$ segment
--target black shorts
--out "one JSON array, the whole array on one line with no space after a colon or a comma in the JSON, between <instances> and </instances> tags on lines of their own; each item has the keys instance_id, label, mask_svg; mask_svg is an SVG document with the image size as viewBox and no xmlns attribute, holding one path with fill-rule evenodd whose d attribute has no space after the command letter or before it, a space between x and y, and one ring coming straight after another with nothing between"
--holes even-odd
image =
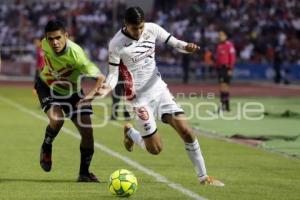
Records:
<instances>
[{"instance_id":1,"label":"black shorts","mask_svg":"<svg viewBox=\"0 0 300 200\"><path fill-rule=\"evenodd\" d=\"M231 81L232 76L228 74L228 72L230 69L228 67L224 66L219 66L221 67L217 68L217 72L218 78L219 83L225 83L229 84Z\"/></svg>"},{"instance_id":2,"label":"black shorts","mask_svg":"<svg viewBox=\"0 0 300 200\"><path fill-rule=\"evenodd\" d=\"M64 112L66 117L73 119L75 117L79 114L83 115L84 114L92 114L92 106L88 105L89 106L85 106L77 107L76 105L80 99L84 97L83 91L81 90L80 92L72 94L71 96L64 96L54 91L51 92L51 89L39 78L38 78L35 83L35 88L37 92L41 107L45 113L49 110L52 105L58 105L62 108Z\"/></svg>"}]
</instances>

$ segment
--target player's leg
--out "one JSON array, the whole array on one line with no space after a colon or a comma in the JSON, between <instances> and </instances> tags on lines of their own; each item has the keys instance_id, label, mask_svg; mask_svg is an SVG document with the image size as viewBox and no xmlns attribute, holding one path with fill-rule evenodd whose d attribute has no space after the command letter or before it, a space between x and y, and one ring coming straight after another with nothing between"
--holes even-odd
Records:
<instances>
[{"instance_id":1,"label":"player's leg","mask_svg":"<svg viewBox=\"0 0 300 200\"><path fill-rule=\"evenodd\" d=\"M44 112L46 113L49 120L49 123L45 131L45 134L42 146L41 145L40 158L40 164L44 171L48 172L51 170L52 162L52 144L55 138L63 125L64 121L64 117L61 106L57 104L51 95L50 88L39 78L38 77L35 84L35 88L37 92L41 106Z\"/></svg>"},{"instance_id":2,"label":"player's leg","mask_svg":"<svg viewBox=\"0 0 300 200\"><path fill-rule=\"evenodd\" d=\"M44 140L43 145L47 146L51 146L55 138L62 127L64 123L64 115L61 106L57 105L52 105L47 112L47 115L49 120L49 124L46 129L45 136Z\"/></svg>"},{"instance_id":3,"label":"player's leg","mask_svg":"<svg viewBox=\"0 0 300 200\"><path fill-rule=\"evenodd\" d=\"M131 115L128 109L126 104L124 104L123 107L124 111L123 109L123 113L124 119L128 121L132 119ZM125 90L123 86L122 95L123 97L124 95L124 90Z\"/></svg>"},{"instance_id":4,"label":"player's leg","mask_svg":"<svg viewBox=\"0 0 300 200\"><path fill-rule=\"evenodd\" d=\"M118 112L119 104L121 100L121 99L124 95L125 88L124 87L124 83L123 81L119 81L117 85L114 89L112 95L112 111L111 120L116 120L118 117ZM125 104L123 107L123 115L125 120L130 120L131 118L130 114L127 109Z\"/></svg>"},{"instance_id":5,"label":"player's leg","mask_svg":"<svg viewBox=\"0 0 300 200\"><path fill-rule=\"evenodd\" d=\"M129 123L124 126L124 144L126 148L128 151L132 151L133 149L133 145L134 143L141 147L143 149L145 149L150 153L154 155L155 155L159 154L162 150L162 144L161 140L160 135L157 131L152 134L151 135L142 137L140 132L134 128L131 124L130 125Z\"/></svg>"},{"instance_id":6,"label":"player's leg","mask_svg":"<svg viewBox=\"0 0 300 200\"><path fill-rule=\"evenodd\" d=\"M193 164L200 182L202 184L208 184L216 186L225 186L222 182L215 179L207 175L207 173L205 163L198 140L190 126L189 126L185 117L184 114L180 114L176 115L172 114L164 114L163 117L163 121L171 125L181 137L185 144L185 148L188 155Z\"/></svg>"},{"instance_id":7,"label":"player's leg","mask_svg":"<svg viewBox=\"0 0 300 200\"><path fill-rule=\"evenodd\" d=\"M226 93L225 98L225 107L226 111L230 112L230 84L232 76L232 69L226 68L227 69L226 71L226 75L224 81L225 79L225 89Z\"/></svg>"},{"instance_id":8,"label":"player's leg","mask_svg":"<svg viewBox=\"0 0 300 200\"><path fill-rule=\"evenodd\" d=\"M36 69L34 79L34 87L32 91L34 96L35 95L36 97L37 93L36 88L36 83L39 77L40 71L39 69Z\"/></svg>"},{"instance_id":9,"label":"player's leg","mask_svg":"<svg viewBox=\"0 0 300 200\"><path fill-rule=\"evenodd\" d=\"M112 105L111 116L111 120L117 120L118 116L118 111L119 105L118 105L120 101L120 95L121 85L119 82L112 92Z\"/></svg>"},{"instance_id":10,"label":"player's leg","mask_svg":"<svg viewBox=\"0 0 300 200\"><path fill-rule=\"evenodd\" d=\"M191 128L189 126L185 118L184 114L173 115L171 114L164 114L162 120L172 126L180 136L184 142L186 151L194 166L196 170L198 176L200 180L204 180L207 176L207 174L204 160L200 147L198 140L195 135Z\"/></svg>"},{"instance_id":11,"label":"player's leg","mask_svg":"<svg viewBox=\"0 0 300 200\"><path fill-rule=\"evenodd\" d=\"M89 171L90 164L94 153L94 142L92 124L91 119L89 114L78 114L80 115L76 115L76 117L72 117L72 121L78 130L81 136L80 149L81 158L80 161L80 168L79 173L78 182L99 182L99 181L96 176Z\"/></svg>"},{"instance_id":12,"label":"player's leg","mask_svg":"<svg viewBox=\"0 0 300 200\"><path fill-rule=\"evenodd\" d=\"M49 123L47 127L45 132L45 136L41 147L40 156L40 165L44 171L48 172L51 170L52 162L52 144L53 142L60 130L63 125L64 121L64 115L60 106L58 105L52 105L47 112L48 120L49 118Z\"/></svg>"},{"instance_id":13,"label":"player's leg","mask_svg":"<svg viewBox=\"0 0 300 200\"><path fill-rule=\"evenodd\" d=\"M184 142L186 151L189 157L193 164L200 182L205 185L206 183L219 186L224 185L219 181L215 180L207 175L206 168L203 156L200 147L198 140L190 126L189 126L185 116L182 108L176 103L174 98L169 91L169 90L165 89L167 90L162 94L160 99L158 113L161 118L162 122L166 123L172 126L180 136Z\"/></svg>"},{"instance_id":14,"label":"player's leg","mask_svg":"<svg viewBox=\"0 0 300 200\"><path fill-rule=\"evenodd\" d=\"M131 120L131 116L126 106L126 105L123 106L124 112L124 119L128 121Z\"/></svg>"},{"instance_id":15,"label":"player's leg","mask_svg":"<svg viewBox=\"0 0 300 200\"><path fill-rule=\"evenodd\" d=\"M220 84L220 97L221 107L222 111L229 111L229 87L227 83L223 82L221 83Z\"/></svg>"},{"instance_id":16,"label":"player's leg","mask_svg":"<svg viewBox=\"0 0 300 200\"><path fill-rule=\"evenodd\" d=\"M162 144L161 140L160 135L157 130L156 123L153 114L152 110L147 106L142 106L144 107L138 107L134 109L135 112L137 116L137 124L139 128L140 131L136 130L132 125L128 124L125 125L124 130L124 142L125 146L128 151L132 151L132 148L134 143L141 147L141 148L145 149L150 153L156 155L160 153L162 149Z\"/></svg>"},{"instance_id":17,"label":"player's leg","mask_svg":"<svg viewBox=\"0 0 300 200\"><path fill-rule=\"evenodd\" d=\"M91 105L76 105L83 95L84 97L83 90L79 93L73 94L68 101L70 102L72 106L70 111L68 107L64 107L64 111L71 120L78 130L81 136L80 149L80 163L79 176L77 180L79 182L100 182L94 174L89 172L90 163L91 163L94 152L94 143L92 123L90 115L93 113Z\"/></svg>"},{"instance_id":18,"label":"player's leg","mask_svg":"<svg viewBox=\"0 0 300 200\"><path fill-rule=\"evenodd\" d=\"M231 75L232 71L225 66L222 66L219 70L219 76L218 74L219 79L220 91L220 95L221 107L222 111L230 111L230 97L229 86L231 78Z\"/></svg>"}]
</instances>

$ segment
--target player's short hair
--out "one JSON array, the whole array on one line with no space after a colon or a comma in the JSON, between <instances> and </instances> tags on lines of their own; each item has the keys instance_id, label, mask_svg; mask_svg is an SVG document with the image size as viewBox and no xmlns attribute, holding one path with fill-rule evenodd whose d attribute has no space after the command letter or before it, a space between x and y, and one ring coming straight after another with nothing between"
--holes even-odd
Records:
<instances>
[{"instance_id":1,"label":"player's short hair","mask_svg":"<svg viewBox=\"0 0 300 200\"><path fill-rule=\"evenodd\" d=\"M228 38L232 37L231 36L231 32L229 30L225 29L220 29L219 32L223 32L226 36Z\"/></svg>"},{"instance_id":2,"label":"player's short hair","mask_svg":"<svg viewBox=\"0 0 300 200\"><path fill-rule=\"evenodd\" d=\"M46 25L44 30L45 32L45 33L61 30L63 32L67 31L66 30L65 27L65 25L62 21L56 20L50 20Z\"/></svg>"},{"instance_id":3,"label":"player's short hair","mask_svg":"<svg viewBox=\"0 0 300 200\"><path fill-rule=\"evenodd\" d=\"M137 25L145 21L144 12L140 7L130 7L126 10L125 15L125 19L124 17L125 23L130 24Z\"/></svg>"},{"instance_id":4,"label":"player's short hair","mask_svg":"<svg viewBox=\"0 0 300 200\"><path fill-rule=\"evenodd\" d=\"M225 33L223 34L227 35L227 32L224 30L223 29L219 30L219 33Z\"/></svg>"}]
</instances>

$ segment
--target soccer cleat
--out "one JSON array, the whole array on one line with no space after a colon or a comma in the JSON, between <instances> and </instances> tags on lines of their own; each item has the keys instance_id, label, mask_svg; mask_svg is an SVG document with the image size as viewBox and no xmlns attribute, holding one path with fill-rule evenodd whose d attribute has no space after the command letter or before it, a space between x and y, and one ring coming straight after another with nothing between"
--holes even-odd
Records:
<instances>
[{"instance_id":1,"label":"soccer cleat","mask_svg":"<svg viewBox=\"0 0 300 200\"><path fill-rule=\"evenodd\" d=\"M47 148L46 148L42 146L40 152L40 165L42 169L46 172L49 172L51 170L52 162L52 157L51 159L52 153L52 145L48 145L50 146Z\"/></svg>"},{"instance_id":2,"label":"soccer cleat","mask_svg":"<svg viewBox=\"0 0 300 200\"><path fill-rule=\"evenodd\" d=\"M77 182L93 182L98 183L100 182L96 176L92 173L88 173L90 174L80 174L77 180Z\"/></svg>"},{"instance_id":3,"label":"soccer cleat","mask_svg":"<svg viewBox=\"0 0 300 200\"><path fill-rule=\"evenodd\" d=\"M205 185L209 185L221 187L225 186L226 185L222 182L210 176L207 176L206 179L201 181L200 179L200 184Z\"/></svg>"},{"instance_id":4,"label":"soccer cleat","mask_svg":"<svg viewBox=\"0 0 300 200\"><path fill-rule=\"evenodd\" d=\"M124 125L124 140L123 140L125 148L126 148L126 150L130 152L133 151L133 147L134 143L132 139L128 136L127 132L132 128L134 127L129 123L128 123Z\"/></svg>"}]
</instances>

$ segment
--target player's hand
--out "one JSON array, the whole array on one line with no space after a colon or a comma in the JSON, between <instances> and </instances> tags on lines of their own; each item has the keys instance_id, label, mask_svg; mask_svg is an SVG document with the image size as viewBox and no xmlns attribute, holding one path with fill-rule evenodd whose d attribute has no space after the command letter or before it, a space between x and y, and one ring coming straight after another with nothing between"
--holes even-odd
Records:
<instances>
[{"instance_id":1,"label":"player's hand","mask_svg":"<svg viewBox=\"0 0 300 200\"><path fill-rule=\"evenodd\" d=\"M195 51L200 50L200 47L197 45L193 43L189 43L185 46L185 50L190 53L194 53Z\"/></svg>"},{"instance_id":2,"label":"player's hand","mask_svg":"<svg viewBox=\"0 0 300 200\"><path fill-rule=\"evenodd\" d=\"M107 83L103 83L99 89L98 87L97 94L97 95L102 96L102 97L107 95L111 90L111 88L109 84Z\"/></svg>"},{"instance_id":3,"label":"player's hand","mask_svg":"<svg viewBox=\"0 0 300 200\"><path fill-rule=\"evenodd\" d=\"M77 107L80 106L85 106L90 105L93 99L94 98L86 97L88 96L84 97L84 98L79 100L76 105Z\"/></svg>"}]
</instances>

